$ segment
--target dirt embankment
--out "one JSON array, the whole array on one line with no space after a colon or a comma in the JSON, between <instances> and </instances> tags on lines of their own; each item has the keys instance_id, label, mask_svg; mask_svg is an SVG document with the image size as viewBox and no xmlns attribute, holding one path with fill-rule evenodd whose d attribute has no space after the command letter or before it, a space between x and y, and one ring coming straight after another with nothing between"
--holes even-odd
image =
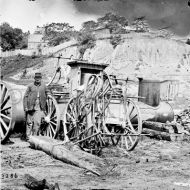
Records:
<instances>
[{"instance_id":1,"label":"dirt embankment","mask_svg":"<svg viewBox=\"0 0 190 190\"><path fill-rule=\"evenodd\" d=\"M91 49L87 49L82 59L101 64L109 64L107 69L109 73L117 74L124 77L131 76L142 76L146 78L173 79L182 79L184 80L189 79L190 73L190 46L184 43L175 40L158 37L144 36L140 36L142 35L132 37L131 35L127 38L127 34L120 44L114 49L110 43L109 39L101 40L96 40L96 46ZM38 69L44 68L46 66L47 68L46 73L47 75L51 73L53 69L49 65L51 62L51 66L56 65L57 59L45 59L44 57L32 59L32 57L18 56L10 58L7 59L3 59L1 63L2 69L2 73L6 75L11 74L13 75L19 72L23 69L31 67L38 65ZM70 46L57 52L54 56L58 56L60 53L65 58L73 57L74 58L78 58L79 54L77 46ZM60 63L65 69L67 60L61 59Z\"/></svg>"},{"instance_id":2,"label":"dirt embankment","mask_svg":"<svg viewBox=\"0 0 190 190\"><path fill-rule=\"evenodd\" d=\"M4 58L2 58L0 64L1 69L1 73L5 78L11 76L12 76L18 73L22 73L25 69L38 65L39 68L42 64L47 58L43 56L39 57L35 57L19 55L17 56L10 57Z\"/></svg>"},{"instance_id":3,"label":"dirt embankment","mask_svg":"<svg viewBox=\"0 0 190 190\"><path fill-rule=\"evenodd\" d=\"M172 80L170 79L179 80L179 98L176 100L178 104L186 102L184 105L189 104L190 90L190 46L179 41L158 37L157 38L149 36L138 36L132 37L131 34L128 38L126 35L121 44L120 44L114 49L110 43L109 39L103 40L98 40L95 47L92 49L87 49L83 58L92 62L103 64L110 64L106 69L107 72L124 78L128 77L134 79L138 82L137 77L143 77L147 79ZM18 57L5 59L1 62L2 72L6 77L10 77L19 81L26 67L27 69L26 78L33 78L35 72L42 72L45 80L49 81L55 72L57 63L58 62L57 58L46 58L42 57L33 59L30 57ZM77 46L72 46L59 51L54 55L55 57L62 53L62 57L67 58L73 56L73 58L78 58L79 54ZM68 59L60 59L60 63L62 75L60 83L64 84L71 68L67 64Z\"/></svg>"}]
</instances>

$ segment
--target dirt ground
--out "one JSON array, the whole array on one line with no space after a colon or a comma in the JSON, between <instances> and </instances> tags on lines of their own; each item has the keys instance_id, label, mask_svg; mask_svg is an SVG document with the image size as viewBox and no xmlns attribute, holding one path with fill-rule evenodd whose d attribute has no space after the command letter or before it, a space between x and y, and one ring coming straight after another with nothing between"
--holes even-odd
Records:
<instances>
[{"instance_id":1,"label":"dirt ground","mask_svg":"<svg viewBox=\"0 0 190 190\"><path fill-rule=\"evenodd\" d=\"M107 161L112 160L115 164L112 170L103 176L97 176L82 169L64 163L51 157L44 152L32 149L29 147L29 143L22 141L18 138L11 138L14 144L1 146L1 168L2 174L1 178L2 190L23 190L27 189L24 185L24 174L29 174L39 180L46 179L49 183L54 184L57 182L61 190L70 189L163 189L177 189L190 189L190 142L170 142L153 140L145 137L142 141L140 141L135 150L127 154L119 155L103 151L102 157Z\"/></svg>"}]
</instances>

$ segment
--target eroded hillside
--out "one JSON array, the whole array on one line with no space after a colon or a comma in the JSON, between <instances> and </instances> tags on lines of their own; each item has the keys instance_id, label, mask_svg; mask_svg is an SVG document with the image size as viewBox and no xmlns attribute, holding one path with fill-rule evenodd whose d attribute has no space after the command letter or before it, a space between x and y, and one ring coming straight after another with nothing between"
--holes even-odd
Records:
<instances>
[{"instance_id":1,"label":"eroded hillside","mask_svg":"<svg viewBox=\"0 0 190 190\"><path fill-rule=\"evenodd\" d=\"M134 78L141 77L151 79L160 79L158 80L171 79L180 80L180 93L189 96L189 91L183 89L189 89L190 75L190 46L186 44L176 40L168 39L161 37L156 37L136 35L132 37L131 33L129 36L125 35L121 43L114 49L111 44L109 39L97 40L96 45L93 49L87 49L84 54L83 59L87 60L101 64L109 64L106 70L110 73L118 75L123 78L130 77ZM27 71L26 78L32 78L35 71L41 71L46 79L49 81L55 71L58 60L57 58L49 57L50 58L43 59L37 58L40 60L34 64L34 60L29 60L26 67ZM10 61L6 62L9 72L4 74L8 74L15 79L19 79L22 75L24 69L23 65L25 59L15 60L17 61L12 61L10 65ZM79 58L78 46L70 46L70 47L63 49L59 51L53 55L55 57L62 53L62 57L67 58L71 57L75 58ZM60 65L62 69L62 78L64 81L68 74L70 69L67 65L67 59L60 59ZM19 65L20 68L14 67L15 64ZM4 73L4 66L1 73Z\"/></svg>"}]
</instances>

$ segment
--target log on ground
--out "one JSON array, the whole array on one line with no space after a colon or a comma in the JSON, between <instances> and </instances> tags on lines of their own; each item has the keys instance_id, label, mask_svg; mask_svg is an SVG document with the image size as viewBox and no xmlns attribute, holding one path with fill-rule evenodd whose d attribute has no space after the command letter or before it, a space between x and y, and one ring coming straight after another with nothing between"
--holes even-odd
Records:
<instances>
[{"instance_id":1,"label":"log on ground","mask_svg":"<svg viewBox=\"0 0 190 190\"><path fill-rule=\"evenodd\" d=\"M76 145L75 145L71 142L65 142L53 139L49 137L41 136L31 136L29 139L30 146L36 149L41 150L57 159L69 164L82 168L95 174L99 176L104 174L105 168L106 168L110 167L105 163L103 159L91 154L86 152L82 150Z\"/></svg>"},{"instance_id":2,"label":"log on ground","mask_svg":"<svg viewBox=\"0 0 190 190\"><path fill-rule=\"evenodd\" d=\"M169 133L170 132L168 128L165 123L156 122L148 121L143 121L143 128L150 129L156 131L164 132Z\"/></svg>"},{"instance_id":3,"label":"log on ground","mask_svg":"<svg viewBox=\"0 0 190 190\"><path fill-rule=\"evenodd\" d=\"M143 132L141 133L146 134L147 134L148 137L153 138L160 140L164 140L171 141L171 138L169 133L157 131L149 129L143 128Z\"/></svg>"}]
</instances>

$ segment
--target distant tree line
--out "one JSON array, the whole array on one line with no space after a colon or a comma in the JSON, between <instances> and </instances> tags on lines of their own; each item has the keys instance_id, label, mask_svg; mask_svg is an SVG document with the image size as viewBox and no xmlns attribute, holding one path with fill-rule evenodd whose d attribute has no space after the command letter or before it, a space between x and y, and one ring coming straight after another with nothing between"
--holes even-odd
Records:
<instances>
[{"instance_id":1,"label":"distant tree line","mask_svg":"<svg viewBox=\"0 0 190 190\"><path fill-rule=\"evenodd\" d=\"M8 23L5 22L0 25L0 43L2 50L2 51L6 51L18 49L22 49L27 48L27 40L29 33L24 33L21 29L17 28L15 28L11 27Z\"/></svg>"},{"instance_id":2,"label":"distant tree line","mask_svg":"<svg viewBox=\"0 0 190 190\"><path fill-rule=\"evenodd\" d=\"M108 28L112 36L110 40L111 44L115 47L121 42L121 38L120 34L124 34L130 32L126 28L126 26L129 26L129 21L125 17L112 13L108 13L103 16L97 19L97 21L90 20L83 23L80 31L76 31L73 26L68 23L55 23L55 22L45 25L45 30L44 34L43 39L47 41L49 46L55 46L70 40L73 38L77 39L79 44L81 47L80 51L82 53L88 48L94 47L96 39L93 35L93 31L98 28ZM4 23L0 25L1 37L1 46L3 51L18 49L22 49L27 47L27 40L29 33L25 33L20 29L11 27L8 23ZM138 18L133 21L130 25L136 28L136 32L148 32L149 28L148 24L143 16L142 18Z\"/></svg>"}]
</instances>

